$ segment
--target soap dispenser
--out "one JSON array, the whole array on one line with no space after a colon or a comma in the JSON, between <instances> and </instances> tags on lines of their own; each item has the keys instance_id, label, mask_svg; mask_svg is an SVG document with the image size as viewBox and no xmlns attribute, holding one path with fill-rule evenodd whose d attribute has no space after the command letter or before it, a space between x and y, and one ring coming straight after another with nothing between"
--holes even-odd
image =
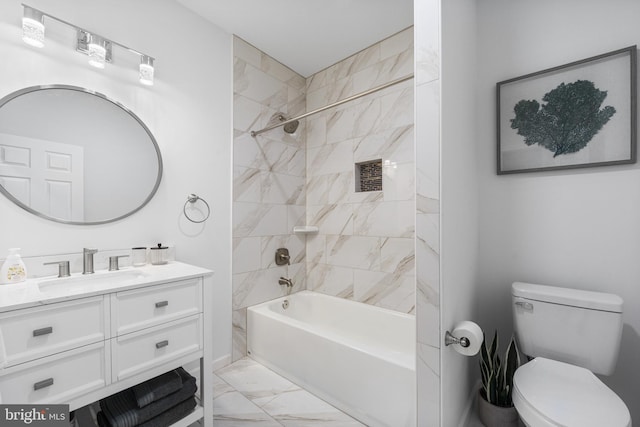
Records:
<instances>
[{"instance_id":1,"label":"soap dispenser","mask_svg":"<svg viewBox=\"0 0 640 427\"><path fill-rule=\"evenodd\" d=\"M26 267L19 253L20 248L11 248L7 257L4 263L0 269L0 284L7 284L18 283L26 280L27 274Z\"/></svg>"}]
</instances>

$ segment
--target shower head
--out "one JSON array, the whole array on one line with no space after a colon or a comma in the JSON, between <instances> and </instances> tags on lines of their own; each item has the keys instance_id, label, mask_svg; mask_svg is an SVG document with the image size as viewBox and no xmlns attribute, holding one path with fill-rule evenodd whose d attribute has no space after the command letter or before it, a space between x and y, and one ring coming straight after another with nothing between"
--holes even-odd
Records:
<instances>
[{"instance_id":1,"label":"shower head","mask_svg":"<svg viewBox=\"0 0 640 427\"><path fill-rule=\"evenodd\" d=\"M283 126L285 132L289 134L294 134L299 126L299 122L300 121L296 120L289 123L285 123ZM274 114L271 118L269 122L270 124L283 123L289 120L282 112L279 112Z\"/></svg>"},{"instance_id":2,"label":"shower head","mask_svg":"<svg viewBox=\"0 0 640 427\"><path fill-rule=\"evenodd\" d=\"M250 135L255 138L258 134L283 126L285 132L289 134L294 134L299 126L299 120L295 119L287 119L283 113L279 112L272 115L266 127L258 131L251 131ZM308 113L297 117L301 118L305 117Z\"/></svg>"},{"instance_id":3,"label":"shower head","mask_svg":"<svg viewBox=\"0 0 640 427\"><path fill-rule=\"evenodd\" d=\"M299 121L298 120L294 120L296 121L293 121L284 125L283 128L286 133L290 134L294 134L296 131L299 125Z\"/></svg>"}]
</instances>

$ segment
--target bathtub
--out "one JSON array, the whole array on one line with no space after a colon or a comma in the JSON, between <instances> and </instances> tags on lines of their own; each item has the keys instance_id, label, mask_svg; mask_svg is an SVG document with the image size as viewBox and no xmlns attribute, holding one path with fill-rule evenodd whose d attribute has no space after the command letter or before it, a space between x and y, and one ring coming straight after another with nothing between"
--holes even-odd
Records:
<instances>
[{"instance_id":1,"label":"bathtub","mask_svg":"<svg viewBox=\"0 0 640 427\"><path fill-rule=\"evenodd\" d=\"M247 349L250 357L367 425L373 427L412 427L416 425L415 342L415 320L414 316L309 291L303 291L295 294L250 307L247 312ZM287 300L288 308L282 308Z\"/></svg>"}]
</instances>

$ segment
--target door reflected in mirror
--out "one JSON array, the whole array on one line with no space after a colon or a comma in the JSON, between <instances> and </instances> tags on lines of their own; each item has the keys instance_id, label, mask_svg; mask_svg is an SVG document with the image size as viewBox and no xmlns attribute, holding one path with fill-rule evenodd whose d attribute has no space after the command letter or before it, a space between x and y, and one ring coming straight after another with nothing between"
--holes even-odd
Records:
<instances>
[{"instance_id":1,"label":"door reflected in mirror","mask_svg":"<svg viewBox=\"0 0 640 427\"><path fill-rule=\"evenodd\" d=\"M162 160L157 142L147 127L132 111L101 94L74 86L52 85L26 88L13 93L0 100L0 191L17 205L34 214L55 221L72 224L99 224L119 220L141 209L155 194L162 176Z\"/></svg>"}]
</instances>

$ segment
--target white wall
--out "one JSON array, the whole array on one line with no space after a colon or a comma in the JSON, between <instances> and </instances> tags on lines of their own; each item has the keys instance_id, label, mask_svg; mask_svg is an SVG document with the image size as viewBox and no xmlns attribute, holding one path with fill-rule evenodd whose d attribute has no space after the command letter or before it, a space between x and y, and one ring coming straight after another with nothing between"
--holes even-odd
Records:
<instances>
[{"instance_id":1,"label":"white wall","mask_svg":"<svg viewBox=\"0 0 640 427\"><path fill-rule=\"evenodd\" d=\"M636 24L640 11L640 3L632 0L588 1L583 0L520 2L505 0L484 0L478 3L478 55L477 117L478 171L480 187L480 269L477 300L483 326L490 329L497 326L506 341L511 333L510 284L516 280L617 293L624 299L624 325L621 352L616 372L604 381L620 395L630 409L635 422L640 422L640 372L637 368L637 356L640 352L640 204L640 165L591 168L579 170L497 176L495 172L495 84L499 81L640 43L640 27Z\"/></svg>"},{"instance_id":2,"label":"white wall","mask_svg":"<svg viewBox=\"0 0 640 427\"><path fill-rule=\"evenodd\" d=\"M231 36L170 0L109 1L89 0L33 0L30 5L60 18L156 57L156 83L150 89L137 82L137 60L121 50L114 51L115 62L102 71L88 66L86 56L74 52L74 33L52 22L47 29L46 48L38 50L26 45L21 39L22 8L19 0L5 0L0 3L0 96L5 95L23 87L56 83L80 86L101 92L133 110L150 129L158 141L164 159L164 174L158 193L146 207L128 219L101 226L69 226L44 220L27 213L0 196L0 252L9 247L21 247L24 256L81 252L83 246L94 246L101 250L125 248L162 242L175 247L178 260L213 269L216 274L208 284L214 287L214 358L222 358L231 354L231 314L230 310L231 266L231 99L232 93ZM211 218L203 225L192 224L183 217L182 208L189 193L196 193L208 201L212 209Z\"/></svg>"},{"instance_id":3,"label":"white wall","mask_svg":"<svg viewBox=\"0 0 640 427\"><path fill-rule=\"evenodd\" d=\"M441 64L442 68L441 87L441 238L441 335L447 330L451 331L457 323L465 320L478 321L475 303L479 293L477 286L478 234L477 157L475 128L476 124L475 94L476 74L476 0L442 1L441 22ZM441 355L441 374L442 426L458 426L465 415L474 394L478 369L477 357L466 357L456 353L453 346L443 347Z\"/></svg>"}]
</instances>

